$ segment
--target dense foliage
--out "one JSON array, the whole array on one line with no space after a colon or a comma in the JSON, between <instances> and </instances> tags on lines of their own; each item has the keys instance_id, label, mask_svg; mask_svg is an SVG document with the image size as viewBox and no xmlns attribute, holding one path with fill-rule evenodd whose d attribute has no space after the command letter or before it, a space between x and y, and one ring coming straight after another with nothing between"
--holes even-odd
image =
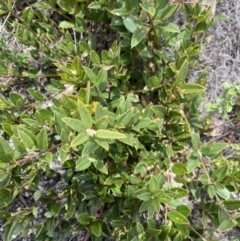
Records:
<instances>
[{"instance_id":1,"label":"dense foliage","mask_svg":"<svg viewBox=\"0 0 240 241\"><path fill-rule=\"evenodd\" d=\"M167 0L100 0L96 1L78 0L6 1L0 0L0 13L4 18L4 28L15 36L28 50L28 56L15 50L11 51L6 46L8 39L1 40L0 77L17 77L17 84L31 83L26 97L10 90L13 84L1 83L0 114L0 218L5 220L4 241L9 241L18 235L35 234L35 240L65 240L79 233L84 233L84 240L153 240L158 241L209 240L204 232L210 221L214 227L223 232L240 225L240 201L234 199L234 193L239 191L239 168L231 168L225 163L215 166L227 144L216 142L203 143L200 136L205 130L198 108L205 94L206 72L201 74L196 83L188 83L188 74L191 66L196 65L205 31L214 23L214 6L208 6L203 0L193 4ZM24 202L23 193L28 193L35 203L13 211L10 205L20 198ZM47 189L41 187L41 177L50 178L60 175L60 181ZM44 79L48 80L47 93L42 93L34 84ZM177 13L185 16L184 23L176 24L173 20ZM197 208L202 212L196 222L193 212ZM41 209L44 213L43 219L37 219ZM193 199L194 207L185 203ZM28 63L28 58L34 59L34 63Z\"/></svg>"}]
</instances>

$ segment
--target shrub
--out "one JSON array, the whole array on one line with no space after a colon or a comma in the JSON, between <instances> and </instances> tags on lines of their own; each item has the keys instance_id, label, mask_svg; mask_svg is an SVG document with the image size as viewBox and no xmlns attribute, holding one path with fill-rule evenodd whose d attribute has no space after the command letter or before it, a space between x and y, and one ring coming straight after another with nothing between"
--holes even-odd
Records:
<instances>
[{"instance_id":1,"label":"shrub","mask_svg":"<svg viewBox=\"0 0 240 241\"><path fill-rule=\"evenodd\" d=\"M221 97L218 98L215 103L210 103L206 105L206 107L209 113L217 113L221 115L224 119L228 120L230 116L229 115L234 109L235 107L237 114L237 121L239 118L238 114L239 104L240 88L238 84L233 84L226 82L224 82L223 85L224 89L222 94Z\"/></svg>"},{"instance_id":2,"label":"shrub","mask_svg":"<svg viewBox=\"0 0 240 241\"><path fill-rule=\"evenodd\" d=\"M201 50L200 42L205 31L213 24L212 8L200 2L193 4L165 1L111 0L87 1L49 0L21 3L9 1L0 2L1 14L7 16L5 27L23 44L28 46L31 57L39 62L40 68L32 66L28 69L17 68L15 75L27 79L30 83L36 79L40 82L44 76L49 80L48 93L45 97L34 85L27 89L31 98L25 98L14 92L7 93L9 87L6 83L2 89L7 97L0 97L1 132L0 143L1 176L0 183L0 217L5 220L4 229L4 240L8 241L19 235L25 236L33 232L36 240L63 240L79 233L84 233L84 240L112 240L205 240L202 235L206 226L205 221L196 223L192 221L194 208L186 204L187 197L193 199L199 209L203 220L210 219L215 227L224 232L239 224L239 216L229 212L240 208L240 201L235 200L233 193L238 190L239 178L239 170L229 169L227 165L214 166L214 161L221 157L222 150L226 147L226 143L202 143L199 133L203 127L198 107L204 95L206 73L201 74L196 83L187 83L188 69L196 63L196 58ZM179 11L185 15L186 21L182 27L176 26L171 20ZM57 184L45 189L42 185L42 178L60 178ZM19 199L25 204L24 208L12 210L11 205ZM2 76L9 76L7 63L1 62ZM23 196L27 193L35 202L29 205ZM41 211L45 215L41 218L37 218Z\"/></svg>"}]
</instances>

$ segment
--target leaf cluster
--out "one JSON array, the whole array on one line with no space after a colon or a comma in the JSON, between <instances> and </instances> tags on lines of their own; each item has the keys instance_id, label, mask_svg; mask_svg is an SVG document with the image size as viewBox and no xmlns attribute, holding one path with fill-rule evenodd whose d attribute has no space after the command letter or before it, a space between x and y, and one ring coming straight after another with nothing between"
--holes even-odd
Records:
<instances>
[{"instance_id":1,"label":"leaf cluster","mask_svg":"<svg viewBox=\"0 0 240 241\"><path fill-rule=\"evenodd\" d=\"M212 15L212 8L201 2L194 4L174 2L167 0L144 1L136 0L120 0L78 1L60 0L28 1L19 8L16 1L0 1L0 14L9 17L6 26L20 42L33 49L29 52L45 70L44 74L36 67L25 70L16 69L15 73L19 78L40 79L45 75L51 83L46 87L50 95L46 96L33 86L28 88L28 93L34 101L30 103L28 99L15 92L0 97L0 127L0 218L4 220L4 240L9 241L20 235L35 234L35 240L63 240L79 233L84 233L86 240L139 240L204 240L205 221L209 219L219 231L226 231L240 225L239 207L240 202L233 197L239 186L239 171L224 165L214 165L214 161L219 159L227 143L202 143L199 133L204 128L198 108L205 92L206 73L201 74L196 83L188 83L189 68L196 63L195 59L201 51L201 40L205 32L214 22ZM200 209L203 222L192 223L193 208L186 204L187 197L191 197ZM10 206L17 200L24 200L23 193L28 195L35 202L25 203L25 207L12 212ZM61 185L53 185L44 190L41 180L43 176L50 179L60 174ZM182 28L170 21L179 11L185 15L186 20ZM5 62L0 69L2 75L9 76ZM107 45L101 42L107 34L111 40ZM69 93L65 91L66 86L73 86L73 91ZM2 92L10 87L6 84ZM39 213L43 213L43 217L39 220Z\"/></svg>"}]
</instances>

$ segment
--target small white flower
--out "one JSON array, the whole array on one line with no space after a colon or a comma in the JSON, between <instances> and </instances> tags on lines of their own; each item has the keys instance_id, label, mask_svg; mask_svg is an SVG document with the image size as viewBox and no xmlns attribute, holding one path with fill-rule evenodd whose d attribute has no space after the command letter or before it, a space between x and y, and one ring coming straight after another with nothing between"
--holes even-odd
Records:
<instances>
[{"instance_id":1,"label":"small white flower","mask_svg":"<svg viewBox=\"0 0 240 241\"><path fill-rule=\"evenodd\" d=\"M92 129L86 129L86 132L88 136L93 137L96 133L96 131Z\"/></svg>"}]
</instances>

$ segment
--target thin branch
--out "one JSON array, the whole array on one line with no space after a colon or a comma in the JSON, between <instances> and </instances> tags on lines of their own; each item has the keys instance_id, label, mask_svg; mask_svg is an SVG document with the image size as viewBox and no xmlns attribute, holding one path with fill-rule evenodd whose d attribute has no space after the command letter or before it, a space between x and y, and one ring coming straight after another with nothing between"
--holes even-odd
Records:
<instances>
[{"instance_id":1,"label":"thin branch","mask_svg":"<svg viewBox=\"0 0 240 241\"><path fill-rule=\"evenodd\" d=\"M206 240L200 233L195 230L192 226L188 225L189 229L190 229L199 236L202 240Z\"/></svg>"},{"instance_id":2,"label":"thin branch","mask_svg":"<svg viewBox=\"0 0 240 241\"><path fill-rule=\"evenodd\" d=\"M83 241L87 241L90 236L90 231L88 231L83 240Z\"/></svg>"},{"instance_id":3,"label":"thin branch","mask_svg":"<svg viewBox=\"0 0 240 241\"><path fill-rule=\"evenodd\" d=\"M0 28L0 30L1 32L4 26L8 20L9 16L10 18L11 13L9 12L6 18Z\"/></svg>"},{"instance_id":4,"label":"thin branch","mask_svg":"<svg viewBox=\"0 0 240 241\"><path fill-rule=\"evenodd\" d=\"M12 74L13 75L5 74L0 74L0 77L9 78L34 78L29 76L28 75L24 75ZM36 78L40 78L53 77L57 77L61 75L59 74L44 74L40 75L36 75Z\"/></svg>"},{"instance_id":5,"label":"thin branch","mask_svg":"<svg viewBox=\"0 0 240 241\"><path fill-rule=\"evenodd\" d=\"M56 149L63 144L61 143L58 144L51 147L46 151L41 151L37 153L30 155L22 159L16 161L18 162L18 163L23 165L28 161L32 159L40 156L47 152L48 152L52 151Z\"/></svg>"}]
</instances>

